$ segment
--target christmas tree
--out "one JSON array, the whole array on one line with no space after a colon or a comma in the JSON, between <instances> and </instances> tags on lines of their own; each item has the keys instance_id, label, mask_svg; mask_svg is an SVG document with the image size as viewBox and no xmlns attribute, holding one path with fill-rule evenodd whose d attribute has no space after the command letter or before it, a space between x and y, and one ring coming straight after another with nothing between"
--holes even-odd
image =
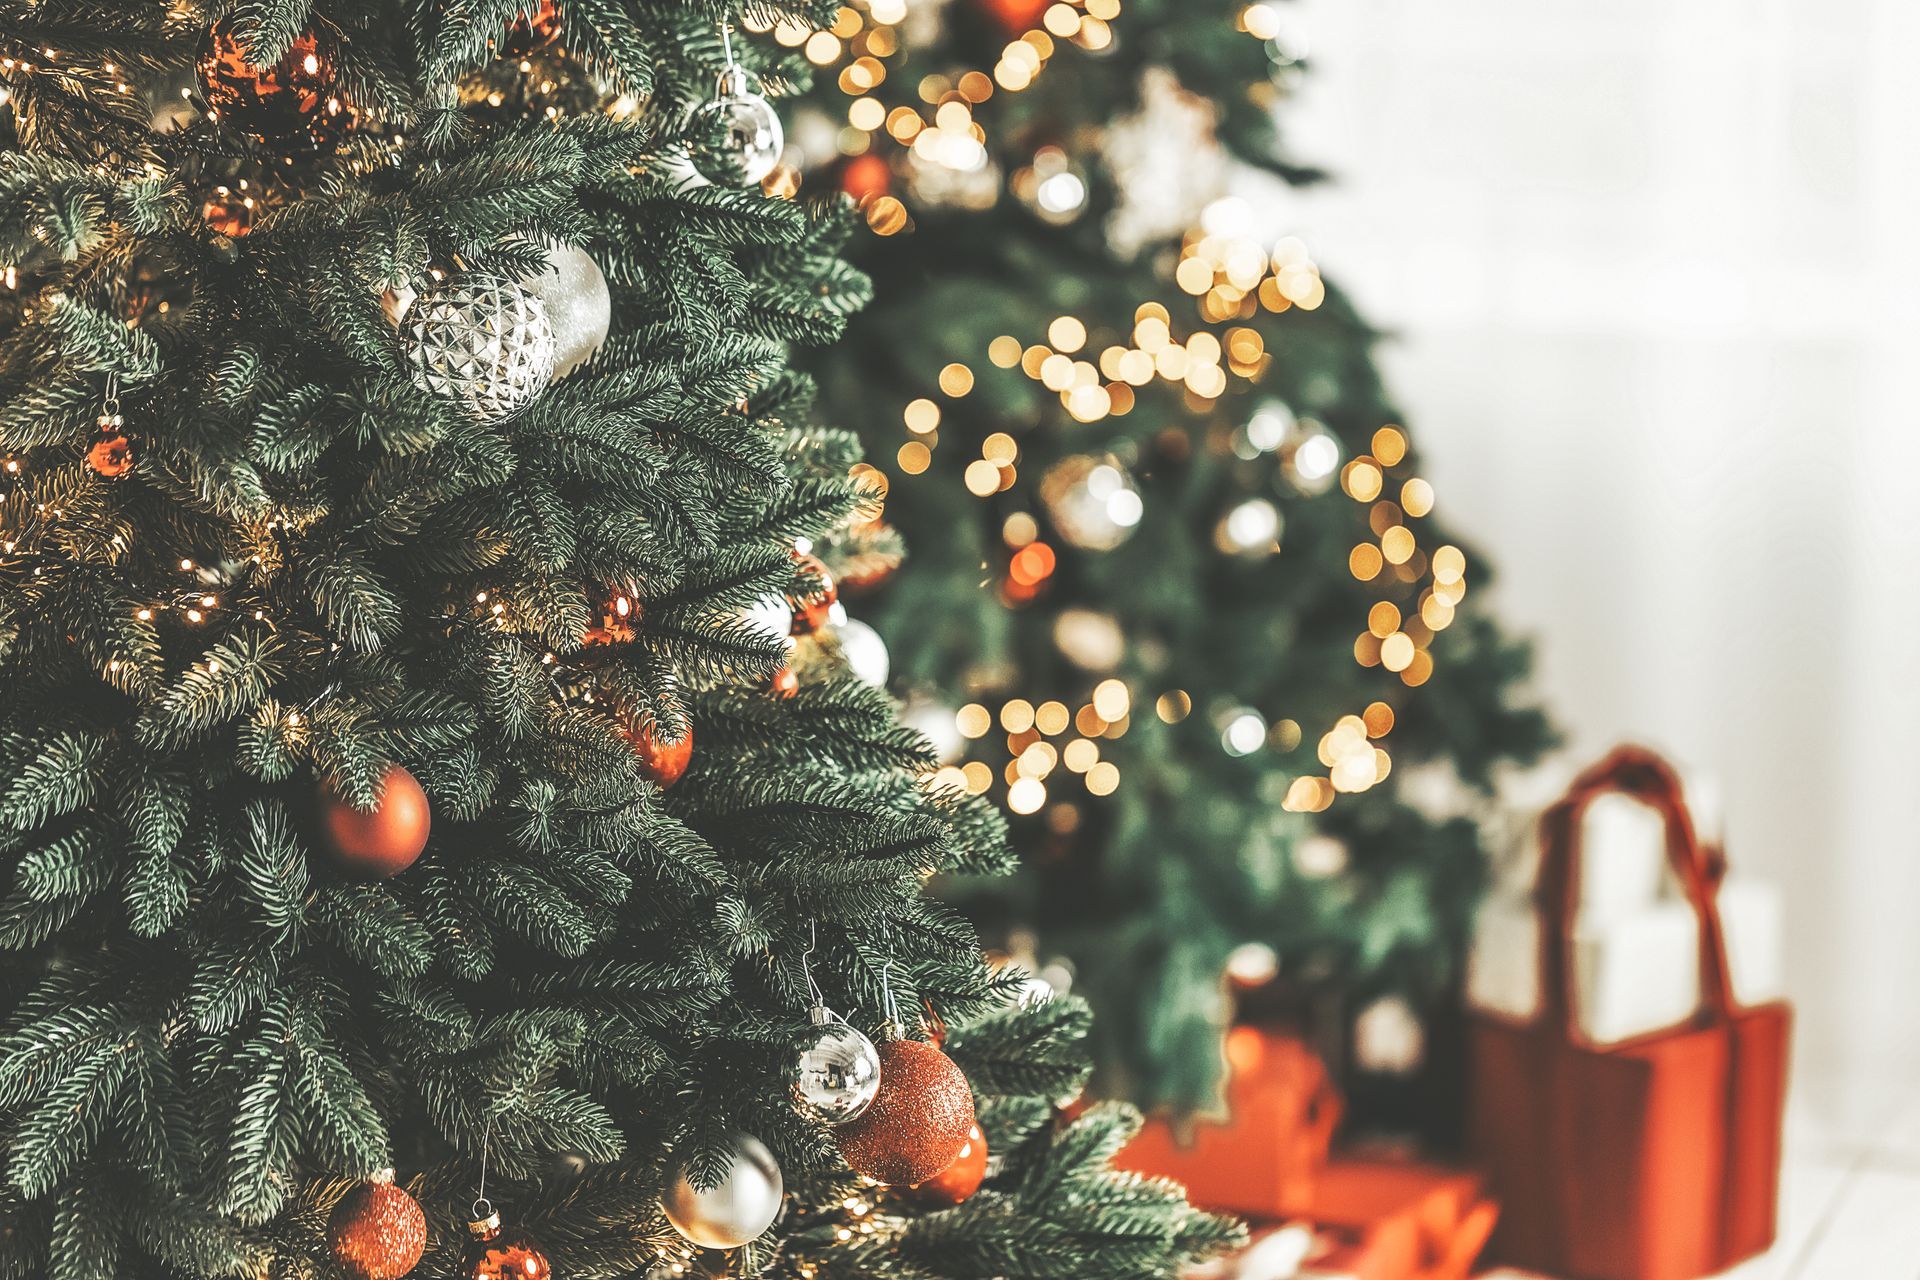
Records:
<instances>
[{"instance_id":1,"label":"christmas tree","mask_svg":"<svg viewBox=\"0 0 1920 1280\"><path fill-rule=\"evenodd\" d=\"M574 0L522 14L520 0L7 1L0 9L0 267L0 849L8 869L0 909L1 1275L62 1280L751 1275L794 1277L1162 1276L1238 1237L1166 1186L1113 1173L1106 1161L1138 1121L1122 1107L1063 1112L1086 1076L1082 1003L1015 1004L1022 975L988 968L969 926L921 892L929 875L1001 867L1005 829L988 805L935 783L930 747L814 636L833 595L817 557L867 545L878 501L849 434L817 425L789 349L834 339L869 287L838 255L849 215L757 188L781 148L778 98L807 68L780 45L728 30L739 14L713 0ZM753 8L797 25L832 22L832 3Z\"/></svg>"},{"instance_id":2,"label":"christmas tree","mask_svg":"<svg viewBox=\"0 0 1920 1280\"><path fill-rule=\"evenodd\" d=\"M1474 816L1499 765L1533 758L1549 739L1545 720L1516 694L1528 655L1474 605L1487 571L1433 515L1438 500L1373 364L1374 333L1286 226L1291 192L1320 175L1287 159L1276 128L1302 67L1287 39L1288 6L1236 0L954 0L943 6L870 0L824 38L777 26L772 33L824 66L812 106L793 131L819 178L859 197L868 226L854 259L874 277L877 301L817 363L830 416L859 426L892 494L891 521L914 552L914 569L854 606L891 647L898 688L919 700L909 718L948 738L950 779L1009 808L1028 869L1017 894L997 885L967 896L969 909L1003 935L1037 934L1038 956L1092 997L1117 1085L1145 1100L1201 1105L1213 1097L1229 1004L1224 976L1334 994L1345 1029L1372 1007L1370 1060L1397 1070L1410 1064L1424 1011L1445 1005L1484 875ZM884 578L887 561L868 558L847 585Z\"/></svg>"}]
</instances>

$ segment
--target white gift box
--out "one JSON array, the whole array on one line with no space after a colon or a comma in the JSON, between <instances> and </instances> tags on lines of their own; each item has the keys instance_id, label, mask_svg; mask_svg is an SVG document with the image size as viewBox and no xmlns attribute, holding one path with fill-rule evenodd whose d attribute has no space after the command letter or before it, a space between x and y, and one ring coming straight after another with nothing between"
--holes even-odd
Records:
<instances>
[{"instance_id":1,"label":"white gift box","mask_svg":"<svg viewBox=\"0 0 1920 1280\"><path fill-rule=\"evenodd\" d=\"M1678 895L1657 897L1639 908L1581 912L1574 925L1571 951L1574 1012L1583 1034L1596 1045L1612 1043L1685 1023L1699 1010L1701 998L1698 921L1691 904ZM1482 905L1467 969L1467 999L1475 1008L1522 1021L1540 1011L1540 922L1531 899L1503 891ZM1734 877L1722 884L1719 901L1734 1000L1743 1005L1764 1003L1783 995L1782 949L1783 903L1775 886ZM1583 853L1588 864L1599 860L1591 843Z\"/></svg>"}]
</instances>

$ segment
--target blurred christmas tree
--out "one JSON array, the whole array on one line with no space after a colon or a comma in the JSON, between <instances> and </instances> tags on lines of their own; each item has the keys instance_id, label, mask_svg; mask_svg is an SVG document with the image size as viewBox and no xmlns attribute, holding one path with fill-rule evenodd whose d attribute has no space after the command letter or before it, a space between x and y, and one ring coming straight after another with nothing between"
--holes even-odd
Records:
<instances>
[{"instance_id":1,"label":"blurred christmas tree","mask_svg":"<svg viewBox=\"0 0 1920 1280\"><path fill-rule=\"evenodd\" d=\"M1468 601L1487 573L1433 517L1436 499L1371 361L1375 335L1284 227L1285 190L1319 177L1282 159L1275 126L1302 66L1290 55L1282 5L1225 0L868 0L843 10L831 34L772 31L824 69L793 134L817 177L858 197L868 225L854 257L875 278L877 303L853 323L851 341L814 360L833 417L861 427L915 567L855 607L885 638L913 721L946 740L955 783L1005 802L1029 868L1018 897L995 885L967 903L981 919L1038 935L1039 959L1065 958L1136 1098L1200 1104L1215 1085L1230 966L1241 981L1328 986L1343 994L1348 1026L1379 997L1359 1046L1377 1069L1400 1070L1416 1055L1420 1016L1452 987L1484 864L1470 810L1498 764L1532 759L1550 739L1544 717L1515 699L1529 656ZM849 589L885 578L884 560L849 565ZM1228 191L1248 178L1277 194L1257 207Z\"/></svg>"},{"instance_id":2,"label":"blurred christmas tree","mask_svg":"<svg viewBox=\"0 0 1920 1280\"><path fill-rule=\"evenodd\" d=\"M1161 1276L1238 1238L1238 1229L1107 1163L1137 1121L1124 1107L1060 1114L1086 1077L1084 1004L1015 1005L965 924L921 894L927 876L1003 865L1004 826L979 798L931 786L931 751L815 631L833 595L809 549L853 555L877 506L850 434L812 426L810 382L787 366L790 346L834 339L868 287L837 255L851 215L754 189L780 154L780 116L759 90L793 85L805 61L726 32L732 9L706 0L578 1L521 14L521 0L4 1L0 12L0 859L0 1276L81 1280L754 1275L781 1277ZM754 10L830 22L832 4Z\"/></svg>"}]
</instances>

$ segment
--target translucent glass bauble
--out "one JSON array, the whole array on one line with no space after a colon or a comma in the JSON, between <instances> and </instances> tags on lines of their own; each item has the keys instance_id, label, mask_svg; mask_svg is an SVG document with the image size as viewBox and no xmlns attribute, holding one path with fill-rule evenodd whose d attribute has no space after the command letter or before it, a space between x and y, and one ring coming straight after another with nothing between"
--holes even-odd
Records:
<instances>
[{"instance_id":1,"label":"translucent glass bauble","mask_svg":"<svg viewBox=\"0 0 1920 1280\"><path fill-rule=\"evenodd\" d=\"M565 244L547 248L547 271L526 281L526 288L543 302L555 342L555 378L565 377L591 358L607 339L611 316L610 294L605 276L591 256L580 248Z\"/></svg>"},{"instance_id":2,"label":"translucent glass bauble","mask_svg":"<svg viewBox=\"0 0 1920 1280\"><path fill-rule=\"evenodd\" d=\"M693 165L700 175L716 185L751 187L771 173L782 153L785 138L779 116L767 100L750 89L744 72L735 67L722 75L718 96L694 109L688 121L687 132Z\"/></svg>"},{"instance_id":3,"label":"translucent glass bauble","mask_svg":"<svg viewBox=\"0 0 1920 1280\"><path fill-rule=\"evenodd\" d=\"M847 1123L865 1112L880 1088L880 1061L876 1047L863 1032L817 1008L814 1022L801 1046L791 1084L791 1093L796 1108L810 1119L829 1126Z\"/></svg>"},{"instance_id":4,"label":"translucent glass bauble","mask_svg":"<svg viewBox=\"0 0 1920 1280\"><path fill-rule=\"evenodd\" d=\"M1053 465L1043 477L1039 491L1051 521L1065 540L1085 550L1103 551L1113 549L1131 537L1144 512L1141 497L1125 467L1114 458L1072 455Z\"/></svg>"},{"instance_id":5,"label":"translucent glass bauble","mask_svg":"<svg viewBox=\"0 0 1920 1280\"><path fill-rule=\"evenodd\" d=\"M671 1226L691 1243L707 1249L732 1249L747 1244L764 1233L778 1217L784 1197L784 1178L770 1151L757 1139L739 1132L733 1136L728 1168L718 1184L708 1189L697 1189L683 1170L677 1173L660 1200Z\"/></svg>"},{"instance_id":6,"label":"translucent glass bauble","mask_svg":"<svg viewBox=\"0 0 1920 1280\"><path fill-rule=\"evenodd\" d=\"M849 617L834 629L847 667L861 680L877 688L885 688L891 672L890 654L883 638L869 624Z\"/></svg>"},{"instance_id":7,"label":"translucent glass bauble","mask_svg":"<svg viewBox=\"0 0 1920 1280\"><path fill-rule=\"evenodd\" d=\"M554 336L543 302L516 282L484 273L468 272L435 284L414 298L401 317L400 332L414 382L426 392L458 404L477 422L498 422L513 416L540 395L552 378L555 358Z\"/></svg>"}]
</instances>

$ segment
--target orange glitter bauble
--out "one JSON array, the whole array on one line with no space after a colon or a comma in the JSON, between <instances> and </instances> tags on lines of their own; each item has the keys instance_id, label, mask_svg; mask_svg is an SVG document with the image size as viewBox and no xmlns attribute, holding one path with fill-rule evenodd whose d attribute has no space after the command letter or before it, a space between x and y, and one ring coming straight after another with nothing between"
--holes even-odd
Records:
<instances>
[{"instance_id":1,"label":"orange glitter bauble","mask_svg":"<svg viewBox=\"0 0 1920 1280\"><path fill-rule=\"evenodd\" d=\"M788 590L787 601L793 616L792 633L797 636L811 634L826 625L830 618L832 608L838 597L838 590L832 574L817 556L795 554L797 565L794 585Z\"/></svg>"},{"instance_id":2,"label":"orange glitter bauble","mask_svg":"<svg viewBox=\"0 0 1920 1280\"><path fill-rule=\"evenodd\" d=\"M243 46L224 22L214 27L196 68L206 102L216 118L268 147L314 151L334 149L353 124L354 112L338 90L335 50L310 31L299 35L275 64L264 68L249 61Z\"/></svg>"},{"instance_id":3,"label":"orange glitter bauble","mask_svg":"<svg viewBox=\"0 0 1920 1280\"><path fill-rule=\"evenodd\" d=\"M464 1280L551 1280L553 1273L551 1262L530 1235L523 1231L503 1229L499 1214L489 1214L468 1224L470 1235L458 1274Z\"/></svg>"},{"instance_id":4,"label":"orange glitter bauble","mask_svg":"<svg viewBox=\"0 0 1920 1280\"><path fill-rule=\"evenodd\" d=\"M797 694L799 687L799 677L792 667L784 666L775 672L771 680L771 687L774 694L782 698L792 698Z\"/></svg>"},{"instance_id":5,"label":"orange glitter bauble","mask_svg":"<svg viewBox=\"0 0 1920 1280\"><path fill-rule=\"evenodd\" d=\"M976 1122L969 1130L967 1145L948 1168L910 1189L911 1198L925 1205L940 1207L957 1206L971 1197L983 1184L988 1164L988 1147L983 1133Z\"/></svg>"},{"instance_id":6,"label":"orange glitter bauble","mask_svg":"<svg viewBox=\"0 0 1920 1280\"><path fill-rule=\"evenodd\" d=\"M427 1240L427 1224L422 1209L410 1194L388 1181L365 1182L347 1193L335 1206L327 1226L332 1255L347 1272L361 1280L400 1280L419 1262Z\"/></svg>"},{"instance_id":7,"label":"orange glitter bauble","mask_svg":"<svg viewBox=\"0 0 1920 1280\"><path fill-rule=\"evenodd\" d=\"M319 791L323 836L334 863L341 871L359 878L389 878L403 872L417 860L427 844L431 823L429 800L414 775L399 765L390 765L382 780L378 803L372 812L362 812L340 796L331 783L323 783Z\"/></svg>"},{"instance_id":8,"label":"orange glitter bauble","mask_svg":"<svg viewBox=\"0 0 1920 1280\"><path fill-rule=\"evenodd\" d=\"M693 746L693 732L690 724L677 741L663 742L656 740L650 723L628 728L626 735L638 758L643 772L663 788L671 787L683 776L689 767Z\"/></svg>"},{"instance_id":9,"label":"orange glitter bauble","mask_svg":"<svg viewBox=\"0 0 1920 1280\"><path fill-rule=\"evenodd\" d=\"M975 1129L974 1101L964 1074L940 1049L914 1040L891 1040L877 1046L881 1067L881 1084L872 1104L858 1118L833 1130L833 1136L843 1158L854 1171L886 1184L905 1186L922 1183L947 1169L960 1157Z\"/></svg>"},{"instance_id":10,"label":"orange glitter bauble","mask_svg":"<svg viewBox=\"0 0 1920 1280\"><path fill-rule=\"evenodd\" d=\"M134 457L131 443L124 434L115 433L101 436L90 447L87 456L88 465L102 477L117 478L125 475L133 469Z\"/></svg>"}]
</instances>

